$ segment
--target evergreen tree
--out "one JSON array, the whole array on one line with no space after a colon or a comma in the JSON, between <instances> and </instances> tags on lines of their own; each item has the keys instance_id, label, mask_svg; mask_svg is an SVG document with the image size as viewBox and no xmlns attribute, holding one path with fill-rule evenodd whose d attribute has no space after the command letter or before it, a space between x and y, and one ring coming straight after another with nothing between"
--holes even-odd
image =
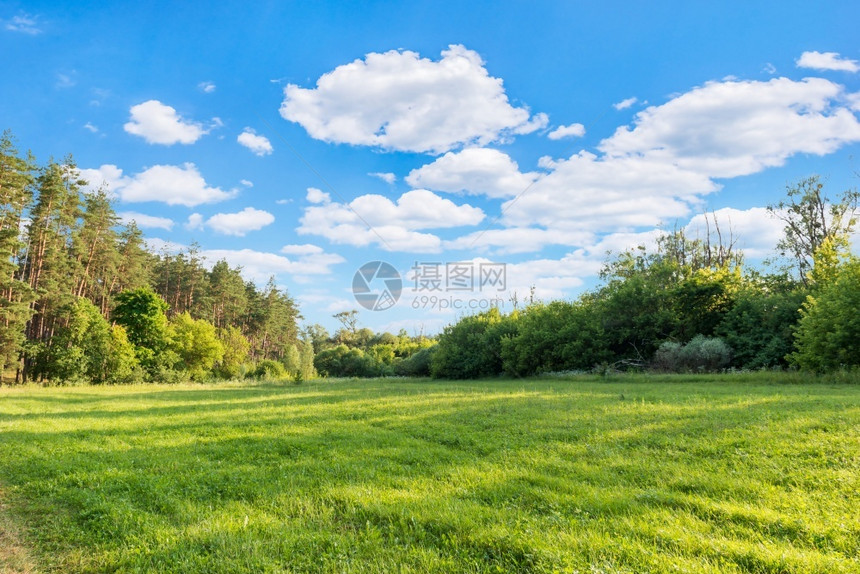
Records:
<instances>
[{"instance_id":1,"label":"evergreen tree","mask_svg":"<svg viewBox=\"0 0 860 574\"><path fill-rule=\"evenodd\" d=\"M32 292L28 284L21 279L19 272L19 258L25 245L22 230L25 214L32 200L35 166L32 156L21 157L16 148L10 132L4 132L0 140L0 377L8 367L17 363L25 337L25 326L31 314L30 304L32 297Z\"/></svg>"},{"instance_id":2,"label":"evergreen tree","mask_svg":"<svg viewBox=\"0 0 860 574\"><path fill-rule=\"evenodd\" d=\"M73 252L78 222L81 215L80 188L82 182L71 158L67 158L64 164L50 163L42 169L37 181L38 198L31 213L31 221L28 227L28 247L25 260L25 275L36 297L32 306L33 314L27 326L28 349L25 359L25 378L37 357L44 356L56 329L63 326L60 311L74 302L75 279L78 275L78 264L69 252Z\"/></svg>"}]
</instances>

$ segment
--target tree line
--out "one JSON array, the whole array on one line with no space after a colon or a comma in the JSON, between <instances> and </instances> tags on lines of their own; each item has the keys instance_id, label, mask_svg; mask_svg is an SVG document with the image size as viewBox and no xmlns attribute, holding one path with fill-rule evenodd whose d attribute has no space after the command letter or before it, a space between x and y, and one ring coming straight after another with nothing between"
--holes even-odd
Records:
<instances>
[{"instance_id":1,"label":"tree line","mask_svg":"<svg viewBox=\"0 0 860 574\"><path fill-rule=\"evenodd\" d=\"M819 371L860 367L860 260L851 254L849 239L857 221L858 191L849 190L830 202L819 177L810 177L788 187L786 199L768 209L785 224L784 234L777 246L778 257L770 262L769 272L745 266L742 253L735 251L733 237L723 237L717 219L708 219L712 227L704 239L690 238L682 229L663 235L651 250L643 246L621 253L607 263L601 273L602 285L572 301L536 302L505 315L495 309L464 318L445 328L431 356L430 367L434 377L473 378L501 375L525 376L548 372L623 369L653 369L667 371L719 371L725 369L773 369L796 368Z\"/></svg>"},{"instance_id":2,"label":"tree line","mask_svg":"<svg viewBox=\"0 0 860 574\"><path fill-rule=\"evenodd\" d=\"M208 269L196 245L177 254L148 252L141 231L132 223L121 225L106 189L88 192L71 156L39 166L31 153L20 153L10 132L0 136L0 282L0 371L20 381L37 380L108 382L112 383L232 377L247 373L265 375L275 362L295 378L313 374L313 350L298 334L299 311L293 299L271 280L262 288L242 278L241 269L221 260Z\"/></svg>"}]
</instances>

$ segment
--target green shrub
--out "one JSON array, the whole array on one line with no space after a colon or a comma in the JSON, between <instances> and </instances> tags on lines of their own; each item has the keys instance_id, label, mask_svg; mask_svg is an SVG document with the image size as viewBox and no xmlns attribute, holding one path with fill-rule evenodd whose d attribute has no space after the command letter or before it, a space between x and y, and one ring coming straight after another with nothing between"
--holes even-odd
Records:
<instances>
[{"instance_id":1,"label":"green shrub","mask_svg":"<svg viewBox=\"0 0 860 574\"><path fill-rule=\"evenodd\" d=\"M731 349L722 339L698 335L685 345L670 341L663 342L656 352L652 364L653 368L661 371L676 372L715 372L725 369L731 361Z\"/></svg>"}]
</instances>

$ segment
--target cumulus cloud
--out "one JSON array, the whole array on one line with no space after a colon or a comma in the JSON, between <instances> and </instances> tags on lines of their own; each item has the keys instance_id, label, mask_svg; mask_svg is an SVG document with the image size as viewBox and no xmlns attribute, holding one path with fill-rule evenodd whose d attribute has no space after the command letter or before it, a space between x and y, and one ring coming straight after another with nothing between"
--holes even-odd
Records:
<instances>
[{"instance_id":1,"label":"cumulus cloud","mask_svg":"<svg viewBox=\"0 0 860 574\"><path fill-rule=\"evenodd\" d=\"M696 203L700 195L716 191L719 187L706 176L687 170L683 170L672 164L637 156L610 158L601 158L587 152L581 152L566 160L557 160L552 163L553 170L520 197L510 200L503 205L502 223L512 227L526 227L538 225L551 229L618 230L657 225L664 221L688 215L690 202Z\"/></svg>"},{"instance_id":2,"label":"cumulus cloud","mask_svg":"<svg viewBox=\"0 0 860 574\"><path fill-rule=\"evenodd\" d=\"M336 254L323 252L291 258L274 253L257 251L250 249L231 250L225 249L202 250L201 255L205 257L208 264L211 265L220 260L225 260L233 267L240 266L242 275L247 279L260 283L267 281L269 277L284 274L294 276L327 275L332 273L332 266L344 262L344 258Z\"/></svg>"},{"instance_id":3,"label":"cumulus cloud","mask_svg":"<svg viewBox=\"0 0 860 574\"><path fill-rule=\"evenodd\" d=\"M206 221L206 225L217 232L228 235L237 236L245 236L248 232L258 230L274 222L275 218L270 212L249 207L247 207L241 211L236 213L219 213L211 217Z\"/></svg>"},{"instance_id":4,"label":"cumulus cloud","mask_svg":"<svg viewBox=\"0 0 860 574\"><path fill-rule=\"evenodd\" d=\"M443 242L444 248L455 250L472 250L480 252L488 251L499 254L511 254L537 252L549 245L558 245L573 246L586 245L593 240L594 234L590 231L571 229L548 229L529 227L511 227L504 229L489 229L471 233L452 240Z\"/></svg>"},{"instance_id":5,"label":"cumulus cloud","mask_svg":"<svg viewBox=\"0 0 860 574\"><path fill-rule=\"evenodd\" d=\"M820 70L828 70L854 72L860 71L860 64L855 60L842 58L837 52L829 52L807 51L802 53L801 57L796 62L797 66L803 68L808 68Z\"/></svg>"},{"instance_id":6,"label":"cumulus cloud","mask_svg":"<svg viewBox=\"0 0 860 574\"><path fill-rule=\"evenodd\" d=\"M317 188L309 187L307 190L306 198L308 202L315 204L328 204L331 200L330 195Z\"/></svg>"},{"instance_id":7,"label":"cumulus cloud","mask_svg":"<svg viewBox=\"0 0 860 574\"><path fill-rule=\"evenodd\" d=\"M547 134L547 137L552 140L557 140L569 137L581 137L585 135L586 131L585 126L579 123L575 123L566 126L562 125Z\"/></svg>"},{"instance_id":8,"label":"cumulus cloud","mask_svg":"<svg viewBox=\"0 0 860 574\"><path fill-rule=\"evenodd\" d=\"M376 244L388 251L438 252L441 248L440 237L422 230L458 227L478 224L485 216L481 209L467 205L458 205L427 190L414 190L403 194L395 203L382 195L363 195L347 204L339 203L319 203L306 208L297 232L323 236L333 242L358 246Z\"/></svg>"},{"instance_id":9,"label":"cumulus cloud","mask_svg":"<svg viewBox=\"0 0 860 574\"><path fill-rule=\"evenodd\" d=\"M174 224L173 220L167 218L148 215L130 211L117 213L117 215L124 224L128 224L133 222L140 228L158 228L170 231Z\"/></svg>"},{"instance_id":10,"label":"cumulus cloud","mask_svg":"<svg viewBox=\"0 0 860 574\"><path fill-rule=\"evenodd\" d=\"M660 106L652 106L637 114L633 128L622 127L612 136L601 143L599 148L610 157L644 156L712 177L726 178L755 173L769 167L781 166L789 156L800 153L823 155L834 151L844 144L860 141L860 122L847 108L836 106L843 97L843 87L822 78L807 78L800 81L778 78L766 82L754 81L735 81L711 82L679 96Z\"/></svg>"},{"instance_id":11,"label":"cumulus cloud","mask_svg":"<svg viewBox=\"0 0 860 574\"><path fill-rule=\"evenodd\" d=\"M456 193L460 192L497 198L516 196L526 190L539 175L535 173L521 173L516 162L504 153L497 150L485 148L471 148L457 152L449 152L431 163L411 171L405 179L411 186Z\"/></svg>"},{"instance_id":12,"label":"cumulus cloud","mask_svg":"<svg viewBox=\"0 0 860 574\"><path fill-rule=\"evenodd\" d=\"M131 203L153 201L158 201L173 205L181 205L192 207L202 204L219 202L235 196L236 191L227 191L208 185L193 163L187 163L181 166L169 165L155 165L131 177L123 176L123 170L114 165L106 164L97 169L81 169L80 173L89 183L89 189L96 189L103 185L107 186L111 193L119 197L122 201Z\"/></svg>"},{"instance_id":13,"label":"cumulus cloud","mask_svg":"<svg viewBox=\"0 0 860 574\"><path fill-rule=\"evenodd\" d=\"M809 78L798 82L782 78L761 82L729 80L709 83L637 114L631 127L622 127L599 145L600 155L582 151L566 159L541 158L538 164L548 172L543 174L521 174L515 164L497 161L507 157L499 152L487 156L497 160L482 176L487 179L500 174L535 182L521 195L499 193L500 185L480 185L469 169L478 162L465 161L474 150L465 150L460 154L448 154L410 174L406 181L436 190L457 191L468 189L499 197L513 197L503 204L499 223L507 229L471 233L443 244L448 248L463 249L471 247L502 253L525 252L553 244L588 248L588 233L622 234L684 220L703 207L703 197L720 189L719 179L755 173L782 164L795 153L823 155L860 139L860 123L849 108L857 101L840 86L823 79Z\"/></svg>"},{"instance_id":14,"label":"cumulus cloud","mask_svg":"<svg viewBox=\"0 0 860 574\"><path fill-rule=\"evenodd\" d=\"M116 197L116 190L121 187L128 184L131 179L123 175L123 170L112 164L105 164L96 169L90 168L79 169L79 173L82 179L86 181L85 191L93 192L100 189L105 189L110 197Z\"/></svg>"},{"instance_id":15,"label":"cumulus cloud","mask_svg":"<svg viewBox=\"0 0 860 574\"><path fill-rule=\"evenodd\" d=\"M365 58L338 67L318 78L315 88L309 89L290 84L286 86L280 112L285 119L302 125L313 138L325 141L377 147L384 149L438 154L468 144L484 144L505 139L513 134L529 133L547 125L547 116L539 114L532 118L528 109L511 105L501 79L490 76L479 54L460 45L451 45L436 62L411 51L393 51L367 54Z\"/></svg>"},{"instance_id":16,"label":"cumulus cloud","mask_svg":"<svg viewBox=\"0 0 860 574\"><path fill-rule=\"evenodd\" d=\"M172 145L177 143L190 144L195 142L209 131L200 123L188 120L181 117L174 108L157 100L150 100L130 107L130 121L124 124L124 130L128 133L142 137L150 144ZM220 119L215 123L220 125Z\"/></svg>"},{"instance_id":17,"label":"cumulus cloud","mask_svg":"<svg viewBox=\"0 0 860 574\"><path fill-rule=\"evenodd\" d=\"M324 251L321 247L311 244L293 244L289 245L285 245L280 251L285 254L292 255L306 256L320 254Z\"/></svg>"},{"instance_id":18,"label":"cumulus cloud","mask_svg":"<svg viewBox=\"0 0 860 574\"><path fill-rule=\"evenodd\" d=\"M239 143L253 152L256 156L263 156L271 154L273 152L273 148L269 140L264 136L256 134L254 130L248 127L247 126L237 138L238 143Z\"/></svg>"},{"instance_id":19,"label":"cumulus cloud","mask_svg":"<svg viewBox=\"0 0 860 574\"><path fill-rule=\"evenodd\" d=\"M375 177L389 184L393 184L397 179L395 173L385 172L386 173L378 172L374 172L372 173L368 173L369 176Z\"/></svg>"},{"instance_id":20,"label":"cumulus cloud","mask_svg":"<svg viewBox=\"0 0 860 574\"><path fill-rule=\"evenodd\" d=\"M622 110L627 109L633 106L639 99L635 97L630 97L614 104L613 103L613 107L617 110Z\"/></svg>"},{"instance_id":21,"label":"cumulus cloud","mask_svg":"<svg viewBox=\"0 0 860 574\"><path fill-rule=\"evenodd\" d=\"M188 218L185 224L185 228L191 231L201 230L204 229L205 221L203 215L199 213L192 213Z\"/></svg>"}]
</instances>

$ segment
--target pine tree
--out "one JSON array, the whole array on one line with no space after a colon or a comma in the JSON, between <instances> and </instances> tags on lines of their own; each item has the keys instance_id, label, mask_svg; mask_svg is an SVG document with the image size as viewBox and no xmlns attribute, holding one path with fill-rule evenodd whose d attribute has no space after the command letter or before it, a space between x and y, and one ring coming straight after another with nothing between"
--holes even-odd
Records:
<instances>
[{"instance_id":1,"label":"pine tree","mask_svg":"<svg viewBox=\"0 0 860 574\"><path fill-rule=\"evenodd\" d=\"M11 365L18 361L24 339L26 323L30 316L30 304L32 292L27 283L20 279L18 260L25 245L22 232L24 215L32 200L32 187L34 182L35 162L31 154L23 158L19 155L10 132L4 132L0 140L0 375Z\"/></svg>"},{"instance_id":2,"label":"pine tree","mask_svg":"<svg viewBox=\"0 0 860 574\"><path fill-rule=\"evenodd\" d=\"M28 349L26 353L24 366L25 376L36 360L45 353L57 328L62 326L61 310L74 301L75 278L79 274L77 261L70 255L74 248L74 238L81 213L80 203L80 179L76 168L70 157L62 165L52 161L42 169L37 181L38 198L33 208L28 233L29 242L25 262L25 274L30 288L36 293L32 307L33 315L27 326Z\"/></svg>"}]
</instances>

